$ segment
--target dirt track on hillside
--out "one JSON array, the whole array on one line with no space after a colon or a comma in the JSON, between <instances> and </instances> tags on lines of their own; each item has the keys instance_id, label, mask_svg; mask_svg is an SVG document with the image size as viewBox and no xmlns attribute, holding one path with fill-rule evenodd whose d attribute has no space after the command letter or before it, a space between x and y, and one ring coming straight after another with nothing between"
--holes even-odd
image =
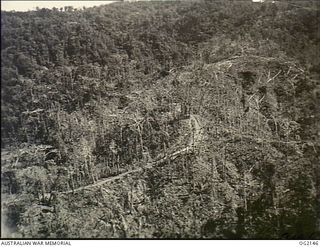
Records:
<instances>
[{"instance_id":1,"label":"dirt track on hillside","mask_svg":"<svg viewBox=\"0 0 320 247\"><path fill-rule=\"evenodd\" d=\"M77 192L83 190L88 190L96 187L101 186L109 182L115 181L123 178L133 173L140 172L146 169L151 168L156 165L164 162L168 160L173 160L180 155L190 153L192 153L201 140L202 136L202 131L199 122L198 118L194 115L191 114L189 120L189 126L191 133L191 135L187 146L156 160L149 162L144 166L122 173L118 175L100 180L93 184L88 185L79 187L75 189L61 192L57 192L60 194L68 194ZM49 197L51 193L46 193L46 196Z\"/></svg>"}]
</instances>

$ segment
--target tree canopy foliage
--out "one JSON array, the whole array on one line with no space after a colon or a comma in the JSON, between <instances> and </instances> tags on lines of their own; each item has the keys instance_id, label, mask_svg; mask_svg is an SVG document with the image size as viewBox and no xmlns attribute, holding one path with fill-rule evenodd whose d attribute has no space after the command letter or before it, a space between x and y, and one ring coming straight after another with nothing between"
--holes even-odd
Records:
<instances>
[{"instance_id":1,"label":"tree canopy foliage","mask_svg":"<svg viewBox=\"0 0 320 247\"><path fill-rule=\"evenodd\" d=\"M9 236L47 238L139 238L294 239L315 238L319 236L319 132L320 24L319 5L312 1L283 1L259 3L231 1L185 1L118 3L79 10L68 7L61 9L41 9L25 12L1 12L1 99L2 189L3 199L2 212L6 217L5 226L13 233ZM88 186L127 173L128 175L96 187ZM144 168L153 162L158 165ZM192 152L183 151L192 146Z\"/></svg>"}]
</instances>

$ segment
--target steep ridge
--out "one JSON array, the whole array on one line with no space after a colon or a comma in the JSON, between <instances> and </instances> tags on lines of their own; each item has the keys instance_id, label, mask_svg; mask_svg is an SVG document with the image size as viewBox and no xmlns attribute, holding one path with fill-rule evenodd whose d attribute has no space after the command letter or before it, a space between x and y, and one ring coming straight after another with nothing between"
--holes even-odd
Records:
<instances>
[{"instance_id":1,"label":"steep ridge","mask_svg":"<svg viewBox=\"0 0 320 247\"><path fill-rule=\"evenodd\" d=\"M198 121L197 117L193 115L190 115L189 124L191 133L189 140L189 142L187 146L177 151L167 154L166 156L147 163L147 164L142 167L122 173L118 175L98 181L96 183L80 187L73 190L53 192L56 196L56 193L68 194L73 193L84 190L88 190L97 187L101 186L104 184L120 179L125 179L125 177L133 173L139 172L157 165L169 160L174 160L177 156L192 153L195 148L196 148L202 137L201 134L201 128ZM45 193L45 198L50 198L51 193Z\"/></svg>"},{"instance_id":2,"label":"steep ridge","mask_svg":"<svg viewBox=\"0 0 320 247\"><path fill-rule=\"evenodd\" d=\"M6 12L1 15L3 25L2 60L2 169L1 179L3 219L17 238L132 238L305 239L319 237L319 124L320 119L319 110L319 6L316 1L299 2L305 9L283 1L255 4L250 1L163 2L118 3L84 10L64 11L44 9L22 13Z\"/></svg>"}]
</instances>

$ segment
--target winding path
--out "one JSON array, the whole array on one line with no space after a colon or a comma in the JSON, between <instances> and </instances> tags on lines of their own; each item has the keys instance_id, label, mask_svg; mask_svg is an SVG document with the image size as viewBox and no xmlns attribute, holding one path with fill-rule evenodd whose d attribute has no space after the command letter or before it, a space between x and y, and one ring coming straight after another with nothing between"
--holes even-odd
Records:
<instances>
[{"instance_id":1,"label":"winding path","mask_svg":"<svg viewBox=\"0 0 320 247\"><path fill-rule=\"evenodd\" d=\"M180 155L189 153L193 153L195 148L201 140L202 136L202 131L198 119L195 115L190 114L189 123L189 127L191 131L191 136L187 146L177 151L171 153L163 157L153 161L149 162L144 166L136 169L125 172L118 175L100 180L93 184L88 185L79 187L75 189L61 192L55 192L61 194L68 194L77 192L83 190L91 189L100 186L109 182L115 181L133 173L140 172L146 169L151 168L156 165L164 162L168 160L173 160ZM50 198L50 193L46 193L45 196Z\"/></svg>"}]
</instances>

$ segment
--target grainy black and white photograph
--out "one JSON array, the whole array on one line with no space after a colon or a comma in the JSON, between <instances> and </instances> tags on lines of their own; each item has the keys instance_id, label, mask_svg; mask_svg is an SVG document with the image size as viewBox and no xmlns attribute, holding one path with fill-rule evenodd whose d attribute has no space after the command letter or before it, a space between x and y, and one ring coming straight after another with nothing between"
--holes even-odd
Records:
<instances>
[{"instance_id":1,"label":"grainy black and white photograph","mask_svg":"<svg viewBox=\"0 0 320 247\"><path fill-rule=\"evenodd\" d=\"M257 240L320 239L320 2L312 0L257 0L115 1L10 1L1 1L1 238L11 239L176 239Z\"/></svg>"}]
</instances>

